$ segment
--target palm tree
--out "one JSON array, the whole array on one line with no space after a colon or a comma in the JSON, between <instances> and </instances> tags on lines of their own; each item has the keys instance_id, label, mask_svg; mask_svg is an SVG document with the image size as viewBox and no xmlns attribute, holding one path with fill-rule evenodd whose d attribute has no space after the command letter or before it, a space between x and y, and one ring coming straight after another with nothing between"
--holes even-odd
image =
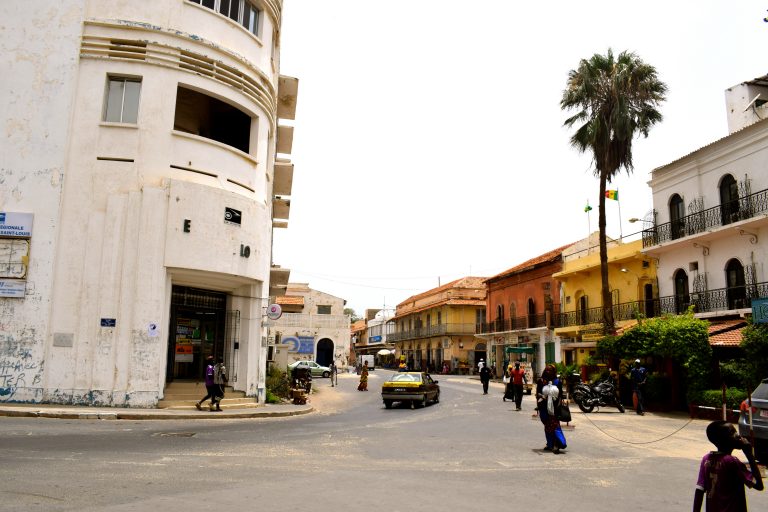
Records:
<instances>
[{"instance_id":1,"label":"palm tree","mask_svg":"<svg viewBox=\"0 0 768 512\"><path fill-rule=\"evenodd\" d=\"M610 48L606 55L595 54L588 60L581 60L577 69L571 70L560 104L562 110L578 110L563 123L568 127L579 124L570 140L571 145L581 152L591 151L595 167L594 173L600 180L599 211L599 234L604 334L611 334L615 331L611 295L608 279L605 204L606 185L623 167L630 174L633 168L632 153L632 140L637 132L646 137L651 126L663 119L657 107L665 100L666 85L658 79L655 68L645 63L634 53L623 51L616 59Z\"/></svg>"}]
</instances>

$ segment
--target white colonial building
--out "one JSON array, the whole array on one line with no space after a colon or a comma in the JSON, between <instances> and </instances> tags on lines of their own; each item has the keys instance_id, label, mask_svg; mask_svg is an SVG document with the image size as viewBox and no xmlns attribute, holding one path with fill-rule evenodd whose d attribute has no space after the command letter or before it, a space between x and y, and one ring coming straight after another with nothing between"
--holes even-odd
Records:
<instances>
[{"instance_id":1,"label":"white colonial building","mask_svg":"<svg viewBox=\"0 0 768 512\"><path fill-rule=\"evenodd\" d=\"M768 278L766 264L768 256L768 120L768 77L761 77L726 90L729 134L675 161L654 170L649 183L652 189L655 219L650 219L643 233L643 252L658 259L658 283L661 311L680 313L692 305L697 316L713 319L742 316L750 312L753 300L768 296Z\"/></svg>"},{"instance_id":2,"label":"white colonial building","mask_svg":"<svg viewBox=\"0 0 768 512\"><path fill-rule=\"evenodd\" d=\"M310 288L307 283L288 283L283 296L277 297L276 302L281 308L282 314L279 319L269 321L270 343L274 343L278 346L273 350L286 350L288 355L284 358L274 357L275 361L284 361L288 364L302 360L312 360L324 366L329 366L333 360L340 369L349 363L351 333L350 328L350 315L344 313L345 300L341 298Z\"/></svg>"},{"instance_id":3,"label":"white colonial building","mask_svg":"<svg viewBox=\"0 0 768 512\"><path fill-rule=\"evenodd\" d=\"M199 378L206 355L224 358L231 370L233 388L263 400L266 345L263 311L289 273L271 264L272 228L286 226L293 170L289 159L293 128L279 121L294 118L297 80L279 75L281 0L155 0L147 3L118 0L31 0L0 3L1 116L3 125L0 152L0 401L152 406L160 400L169 381Z\"/></svg>"}]
</instances>

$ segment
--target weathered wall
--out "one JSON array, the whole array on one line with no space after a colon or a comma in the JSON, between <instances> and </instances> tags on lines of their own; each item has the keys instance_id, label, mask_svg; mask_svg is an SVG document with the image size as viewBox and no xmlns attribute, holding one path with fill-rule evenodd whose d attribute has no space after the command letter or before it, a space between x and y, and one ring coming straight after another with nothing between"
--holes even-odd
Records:
<instances>
[{"instance_id":1,"label":"weathered wall","mask_svg":"<svg viewBox=\"0 0 768 512\"><path fill-rule=\"evenodd\" d=\"M25 298L0 298L0 401L36 401L41 399L45 364L46 327L51 303L51 286L53 253L56 247L60 196L65 173L65 163L71 111L76 83L78 36L82 26L83 8L81 0L64 0L52 3L45 0L32 0L25 2L0 2L0 63L3 75L0 81L0 164L0 211L34 213L34 220Z\"/></svg>"}]
</instances>

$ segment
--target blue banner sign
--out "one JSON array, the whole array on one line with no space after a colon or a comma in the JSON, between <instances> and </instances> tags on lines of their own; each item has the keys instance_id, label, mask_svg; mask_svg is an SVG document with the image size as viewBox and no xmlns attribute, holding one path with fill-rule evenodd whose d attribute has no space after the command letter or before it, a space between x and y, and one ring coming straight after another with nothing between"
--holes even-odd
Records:
<instances>
[{"instance_id":1,"label":"blue banner sign","mask_svg":"<svg viewBox=\"0 0 768 512\"><path fill-rule=\"evenodd\" d=\"M314 337L304 336L286 336L281 339L281 343L288 345L288 352L306 354L314 354Z\"/></svg>"},{"instance_id":2,"label":"blue banner sign","mask_svg":"<svg viewBox=\"0 0 768 512\"><path fill-rule=\"evenodd\" d=\"M768 323L768 298L763 298L759 299L752 299L752 318L754 323Z\"/></svg>"}]
</instances>

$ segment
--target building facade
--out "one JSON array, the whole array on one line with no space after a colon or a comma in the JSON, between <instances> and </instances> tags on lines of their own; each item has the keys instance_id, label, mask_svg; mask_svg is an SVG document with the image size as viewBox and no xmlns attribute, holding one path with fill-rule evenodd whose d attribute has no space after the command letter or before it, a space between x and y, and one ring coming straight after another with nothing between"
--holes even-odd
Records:
<instances>
[{"instance_id":1,"label":"building facade","mask_svg":"<svg viewBox=\"0 0 768 512\"><path fill-rule=\"evenodd\" d=\"M398 359L405 361L409 368L441 372L445 367L449 371L474 372L480 359L486 359L486 344L475 336L479 324L483 322L485 315L486 288L483 277L465 277L409 298L397 305L394 318L396 330L388 336L395 346L395 354Z\"/></svg>"},{"instance_id":2,"label":"building facade","mask_svg":"<svg viewBox=\"0 0 768 512\"><path fill-rule=\"evenodd\" d=\"M307 283L289 283L283 296L277 297L276 302L282 309L282 316L278 319L269 322L270 342L287 346L288 356L288 364L302 360L312 360L323 366L328 366L334 361L340 369L349 365L350 343L350 316L344 313L345 300L310 288Z\"/></svg>"},{"instance_id":3,"label":"building facade","mask_svg":"<svg viewBox=\"0 0 768 512\"><path fill-rule=\"evenodd\" d=\"M562 252L570 246L565 246L553 250L522 263L486 280L487 290L486 320L478 333L478 337L487 341L489 349L489 364L495 366L499 377L511 361L520 361L531 368L534 376L539 375L547 363L560 362L560 348L559 337L554 334L560 310L560 283L551 276L562 269Z\"/></svg>"},{"instance_id":4,"label":"building facade","mask_svg":"<svg viewBox=\"0 0 768 512\"><path fill-rule=\"evenodd\" d=\"M365 329L359 332L355 344L355 350L356 356L365 355L370 355L374 356L375 366L392 366L394 363L394 344L391 340L391 334L396 330L394 318L394 311L390 309L372 310L368 309L366 313Z\"/></svg>"},{"instance_id":5,"label":"building facade","mask_svg":"<svg viewBox=\"0 0 768 512\"><path fill-rule=\"evenodd\" d=\"M575 364L583 365L589 357L594 355L597 341L603 337L602 294L599 248L599 235L596 231L588 238L574 244L563 251L563 269L552 276L561 283L561 309L555 333L561 340L563 362L568 365ZM619 240L608 239L608 274L615 325L619 331L637 323L638 318L658 316L661 312L659 306L655 259L642 254L642 240L624 243Z\"/></svg>"},{"instance_id":6,"label":"building facade","mask_svg":"<svg viewBox=\"0 0 768 512\"><path fill-rule=\"evenodd\" d=\"M644 253L658 260L659 289L662 310L678 314L692 306L696 316L712 320L742 317L751 312L752 300L768 297L768 278L766 266L768 255L768 122L763 120L768 112L768 76L734 86L725 92L730 134L675 161L653 170L650 184L653 195L654 215L643 233Z\"/></svg>"},{"instance_id":7,"label":"building facade","mask_svg":"<svg viewBox=\"0 0 768 512\"><path fill-rule=\"evenodd\" d=\"M146 407L156 405L169 381L200 378L206 355L224 358L231 371L231 386L263 401L266 351L262 313L290 271L272 266L272 229L287 226L293 168L288 158L294 129L279 120L295 118L297 79L280 76L281 0L160 0L139 3L116 0L64 0L56 2L2 2L0 13L7 24L0 36L0 47L5 77L0 84L7 135L0 142L3 186L0 195L0 250L12 256L0 275L0 353L3 367L0 400Z\"/></svg>"}]
</instances>

